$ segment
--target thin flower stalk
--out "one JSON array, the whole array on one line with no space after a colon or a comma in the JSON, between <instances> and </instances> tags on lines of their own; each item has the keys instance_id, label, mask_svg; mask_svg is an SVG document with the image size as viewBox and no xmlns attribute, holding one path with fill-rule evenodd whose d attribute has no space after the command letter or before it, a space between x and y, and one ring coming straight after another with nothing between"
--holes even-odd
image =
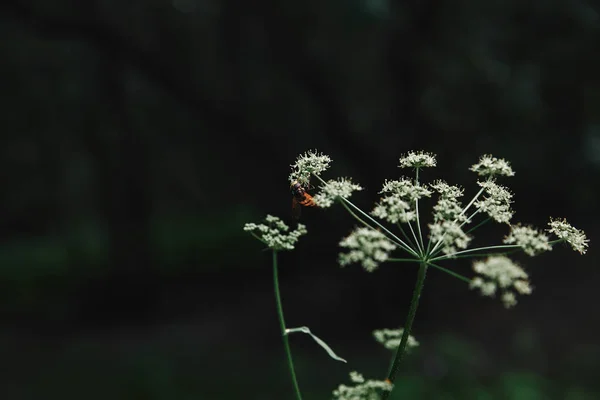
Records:
<instances>
[{"instance_id":1,"label":"thin flower stalk","mask_svg":"<svg viewBox=\"0 0 600 400\"><path fill-rule=\"evenodd\" d=\"M288 337L286 333L286 327L279 285L277 257L277 251L273 250L272 254L273 272L273 279L275 299L277 308L277 314L278 318L283 342L289 370L295 394L297 400L303 400L297 379Z\"/></svg>"}]
</instances>

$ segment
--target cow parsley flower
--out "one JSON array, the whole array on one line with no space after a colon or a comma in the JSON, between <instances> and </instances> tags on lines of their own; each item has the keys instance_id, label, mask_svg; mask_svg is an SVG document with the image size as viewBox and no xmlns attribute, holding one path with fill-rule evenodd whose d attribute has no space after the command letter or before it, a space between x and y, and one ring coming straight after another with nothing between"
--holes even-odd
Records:
<instances>
[{"instance_id":1,"label":"cow parsley flower","mask_svg":"<svg viewBox=\"0 0 600 400\"><path fill-rule=\"evenodd\" d=\"M530 256L534 256L545 251L551 251L552 249L549 243L547 235L534 228L528 226L514 225L511 229L510 233L504 238L503 243L508 244L515 244L521 247L525 253Z\"/></svg>"},{"instance_id":2,"label":"cow parsley flower","mask_svg":"<svg viewBox=\"0 0 600 400\"><path fill-rule=\"evenodd\" d=\"M475 202L475 206L480 211L488 214L493 219L501 223L508 223L514 214L510 206L512 202L512 195L508 189L491 181L477 181L478 185L482 187L487 196L482 199Z\"/></svg>"},{"instance_id":3,"label":"cow parsley flower","mask_svg":"<svg viewBox=\"0 0 600 400\"><path fill-rule=\"evenodd\" d=\"M438 202L434 205L433 210L434 222L445 221L450 221L463 222L466 220L466 216L464 215L462 206L458 198L463 195L463 190L457 186L453 186L449 185L443 181L439 180L430 186L439 193Z\"/></svg>"},{"instance_id":4,"label":"cow parsley flower","mask_svg":"<svg viewBox=\"0 0 600 400\"><path fill-rule=\"evenodd\" d=\"M490 155L484 155L480 157L480 161L469 168L470 170L476 172L480 176L488 177L491 178L495 176L514 176L514 172L511 167L509 162L505 160L494 157Z\"/></svg>"},{"instance_id":5,"label":"cow parsley flower","mask_svg":"<svg viewBox=\"0 0 600 400\"><path fill-rule=\"evenodd\" d=\"M458 251L458 249L466 249L472 238L464 232L460 224L457 221L443 220L428 225L430 230L430 238L433 243L441 243L443 253L448 256L451 256Z\"/></svg>"},{"instance_id":6,"label":"cow parsley flower","mask_svg":"<svg viewBox=\"0 0 600 400\"><path fill-rule=\"evenodd\" d=\"M348 199L354 191L360 191L364 189L361 186L352 182L350 179L344 178L340 178L336 180L329 180L325 185L321 186L321 191L313 197L313 199L318 207L327 208L331 206L336 199L341 198Z\"/></svg>"},{"instance_id":7,"label":"cow parsley flower","mask_svg":"<svg viewBox=\"0 0 600 400\"><path fill-rule=\"evenodd\" d=\"M378 267L380 263L385 262L388 258L390 252L396 249L396 245L391 242L384 234L376 230L365 228L357 228L347 237L342 240L339 245L350 250L348 253L339 253L339 262L341 266L345 266L351 263L360 262L364 269L369 272L373 272Z\"/></svg>"},{"instance_id":8,"label":"cow parsley flower","mask_svg":"<svg viewBox=\"0 0 600 400\"><path fill-rule=\"evenodd\" d=\"M306 227L302 224L298 224L295 230L290 231L290 228L282 220L275 216L267 215L263 224L247 223L244 226L244 231L250 232L253 236L265 244L270 248L277 251L282 250L293 250L295 244L298 240L300 236L307 233Z\"/></svg>"},{"instance_id":9,"label":"cow parsley flower","mask_svg":"<svg viewBox=\"0 0 600 400\"><path fill-rule=\"evenodd\" d=\"M411 209L411 205L407 202L397 195L392 195L381 198L380 201L375 206L371 213L371 215L375 216L394 224L399 223L397 222L405 223L416 220L416 211Z\"/></svg>"},{"instance_id":10,"label":"cow parsley flower","mask_svg":"<svg viewBox=\"0 0 600 400\"><path fill-rule=\"evenodd\" d=\"M404 329L400 328L401 329L387 329L375 330L373 333L375 340L380 343L386 348L392 350L397 349L400 343L402 335L403 335ZM419 346L419 342L411 335L409 335L406 349L409 350L415 348Z\"/></svg>"},{"instance_id":11,"label":"cow parsley flower","mask_svg":"<svg viewBox=\"0 0 600 400\"><path fill-rule=\"evenodd\" d=\"M470 287L473 289L478 289L482 295L491 297L495 296L497 291L501 291L501 300L506 308L510 308L517 304L516 294L527 295L531 294L532 290L527 273L521 267L514 263L507 256L490 256L485 260L481 260L473 262L473 270L479 275L471 280Z\"/></svg>"},{"instance_id":12,"label":"cow parsley flower","mask_svg":"<svg viewBox=\"0 0 600 400\"><path fill-rule=\"evenodd\" d=\"M292 171L289 177L290 182L297 180L302 186L309 186L311 176L314 175L318 176L323 172L328 169L332 160L329 156L317 153L317 151L310 150L300 155L292 166Z\"/></svg>"},{"instance_id":13,"label":"cow parsley flower","mask_svg":"<svg viewBox=\"0 0 600 400\"><path fill-rule=\"evenodd\" d=\"M354 386L339 385L337 389L333 391L334 400L377 400L381 399L381 392L386 391L391 391L393 386L388 381L366 380L362 375L355 371L350 372L350 378L354 385Z\"/></svg>"},{"instance_id":14,"label":"cow parsley flower","mask_svg":"<svg viewBox=\"0 0 600 400\"><path fill-rule=\"evenodd\" d=\"M436 167L436 161L434 154L422 151L410 151L406 154L400 158L400 168L406 168L408 167L415 168Z\"/></svg>"},{"instance_id":15,"label":"cow parsley flower","mask_svg":"<svg viewBox=\"0 0 600 400\"><path fill-rule=\"evenodd\" d=\"M416 185L411 179L403 177L399 180L385 180L382 189L379 193L381 194L386 193L396 194L401 198L411 203L424 197L430 197L432 193L428 188L417 183Z\"/></svg>"},{"instance_id":16,"label":"cow parsley flower","mask_svg":"<svg viewBox=\"0 0 600 400\"><path fill-rule=\"evenodd\" d=\"M560 239L570 244L573 249L581 254L585 254L587 250L589 240L587 238L584 231L577 229L572 226L564 219L562 220L551 218L549 223L550 229L547 230L555 235Z\"/></svg>"}]
</instances>

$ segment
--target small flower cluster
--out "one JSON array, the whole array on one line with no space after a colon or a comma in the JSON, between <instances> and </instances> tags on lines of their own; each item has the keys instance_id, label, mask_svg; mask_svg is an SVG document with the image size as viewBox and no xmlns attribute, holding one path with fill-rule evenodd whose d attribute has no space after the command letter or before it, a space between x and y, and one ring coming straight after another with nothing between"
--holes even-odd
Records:
<instances>
[{"instance_id":1,"label":"small flower cluster","mask_svg":"<svg viewBox=\"0 0 600 400\"><path fill-rule=\"evenodd\" d=\"M418 184L413 183L410 179L402 178L399 180L386 180L379 194L388 194L381 198L370 214L377 217L392 223L396 223L400 222L405 223L415 220L416 218L415 202L422 197L430 197L432 192L427 188Z\"/></svg>"},{"instance_id":2,"label":"small flower cluster","mask_svg":"<svg viewBox=\"0 0 600 400\"><path fill-rule=\"evenodd\" d=\"M325 185L321 186L321 189L319 193L315 195L313 199L318 207L327 208L331 206L336 199L343 198L345 199L350 197L354 191L360 191L364 189L361 186L352 182L350 179L344 178L340 178L336 180L329 180Z\"/></svg>"},{"instance_id":3,"label":"small flower cluster","mask_svg":"<svg viewBox=\"0 0 600 400\"><path fill-rule=\"evenodd\" d=\"M491 218L500 223L509 223L514 213L509 205L512 203L512 195L508 189L498 184L491 180L486 181L478 181L477 184L482 187L487 196L475 203L476 208L480 211L488 214Z\"/></svg>"},{"instance_id":4,"label":"small flower cluster","mask_svg":"<svg viewBox=\"0 0 600 400\"><path fill-rule=\"evenodd\" d=\"M381 392L386 391L392 391L392 386L388 381L369 380L365 380L363 376L357 372L354 371L350 373L350 379L356 385L352 386L340 385L337 389L333 391L334 400L379 400L381 397Z\"/></svg>"},{"instance_id":5,"label":"small flower cluster","mask_svg":"<svg viewBox=\"0 0 600 400\"><path fill-rule=\"evenodd\" d=\"M348 253L340 253L339 258L340 265L343 266L356 262L360 262L364 269L369 272L373 272L381 263L386 261L390 252L396 249L396 245L389 241L385 235L379 231L368 228L358 228L338 244L342 247L350 249Z\"/></svg>"},{"instance_id":6,"label":"small flower cluster","mask_svg":"<svg viewBox=\"0 0 600 400\"><path fill-rule=\"evenodd\" d=\"M583 231L575 228L568 223L565 218L561 220L552 218L549 223L550 229L547 230L551 233L554 233L557 237L563 241L565 241L571 245L572 249L582 254L586 253L589 241Z\"/></svg>"},{"instance_id":7,"label":"small flower cluster","mask_svg":"<svg viewBox=\"0 0 600 400\"><path fill-rule=\"evenodd\" d=\"M496 158L490 155L484 155L480 157L479 163L475 164L469 168L471 171L476 172L479 176L483 176L491 178L497 175L500 176L514 176L514 172L511 167L508 161L501 159Z\"/></svg>"},{"instance_id":8,"label":"small flower cluster","mask_svg":"<svg viewBox=\"0 0 600 400\"><path fill-rule=\"evenodd\" d=\"M300 236L307 233L306 227L300 223L295 230L290 231L289 227L280 219L278 217L267 215L264 224L246 223L243 230L249 232L259 240L264 243L270 248L277 251L280 250L293 250L295 244L298 240Z\"/></svg>"},{"instance_id":9,"label":"small flower cluster","mask_svg":"<svg viewBox=\"0 0 600 400\"><path fill-rule=\"evenodd\" d=\"M548 241L548 237L537 229L527 226L522 226L519 224L511 226L511 232L504 238L503 242L506 244L515 244L521 247L525 253L530 256L534 256L546 251L551 251L552 249Z\"/></svg>"},{"instance_id":10,"label":"small flower cluster","mask_svg":"<svg viewBox=\"0 0 600 400\"><path fill-rule=\"evenodd\" d=\"M439 180L430 185L439 195L438 201L433 208L433 212L434 222L428 225L432 242L441 244L443 253L447 255L452 255L460 249L465 249L471 241L471 237L464 232L462 228L467 219L463 212L463 208L459 200L463 194L463 190L457 186L448 185L446 182Z\"/></svg>"},{"instance_id":11,"label":"small flower cluster","mask_svg":"<svg viewBox=\"0 0 600 400\"><path fill-rule=\"evenodd\" d=\"M473 263L473 270L481 276L474 277L469 286L473 289L478 289L483 296L494 297L498 289L501 293L501 299L507 309L517 304L516 293L523 295L529 295L532 291L527 273L519 266L511 261L508 257L502 256L491 256L483 261L477 261Z\"/></svg>"},{"instance_id":12,"label":"small flower cluster","mask_svg":"<svg viewBox=\"0 0 600 400\"><path fill-rule=\"evenodd\" d=\"M421 151L415 152L410 150L407 154L403 155L400 159L400 168L412 168L419 169L417 168L435 167L437 163L434 154Z\"/></svg>"},{"instance_id":13,"label":"small flower cluster","mask_svg":"<svg viewBox=\"0 0 600 400\"><path fill-rule=\"evenodd\" d=\"M375 330L373 333L375 340L383 345L387 349L393 350L398 348L404 331L401 327L400 329L389 329ZM420 343L411 335L409 335L406 347L407 350L418 347Z\"/></svg>"},{"instance_id":14,"label":"small flower cluster","mask_svg":"<svg viewBox=\"0 0 600 400\"><path fill-rule=\"evenodd\" d=\"M304 186L308 186L312 175L318 176L323 172L328 169L331 162L332 161L330 157L326 155L317 153L316 151L309 151L299 156L293 165L291 165L292 171L289 177L289 181L291 182L295 180Z\"/></svg>"}]
</instances>

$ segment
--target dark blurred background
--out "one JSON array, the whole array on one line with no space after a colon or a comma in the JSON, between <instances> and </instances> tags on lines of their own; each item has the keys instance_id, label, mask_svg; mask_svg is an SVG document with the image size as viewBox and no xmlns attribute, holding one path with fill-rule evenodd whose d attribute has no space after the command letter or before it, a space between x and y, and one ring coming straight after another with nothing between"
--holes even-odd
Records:
<instances>
[{"instance_id":1,"label":"dark blurred background","mask_svg":"<svg viewBox=\"0 0 600 400\"><path fill-rule=\"evenodd\" d=\"M426 171L423 179L444 178L475 193L475 176L466 169L484 152L511 160L517 176L503 181L515 192L516 220L543 226L549 216L566 217L591 238L591 250L583 257L562 246L537 258L516 257L530 273L536 291L511 311L468 290L464 283L434 270L429 274L413 332L422 345L404 364L395 399L600 399L600 324L597 257L600 150L600 4L596 1L359 0L305 1L162 0L130 1L4 0L0 6L2 98L0 265L0 399L41 399L292 399L292 394L276 319L269 253L241 228L245 222L258 222L267 214L290 217L289 168L299 153L316 148L335 160L325 177L350 176L367 189L354 197L356 204L370 211L383 179L399 177L398 158L405 151L423 149L437 154L440 168ZM307 325L349 363L333 362L308 336L297 334L290 338L305 399L324 399L356 369L371 378L384 378L391 354L372 340L371 330L402 325L417 272L413 265L386 265L371 275L354 266L342 270L336 263L338 241L356 225L342 209L303 211L309 233L294 251L280 256L282 290L288 326ZM508 232L504 226L484 228L476 243L496 243ZM444 265L469 275L468 259Z\"/></svg>"}]
</instances>

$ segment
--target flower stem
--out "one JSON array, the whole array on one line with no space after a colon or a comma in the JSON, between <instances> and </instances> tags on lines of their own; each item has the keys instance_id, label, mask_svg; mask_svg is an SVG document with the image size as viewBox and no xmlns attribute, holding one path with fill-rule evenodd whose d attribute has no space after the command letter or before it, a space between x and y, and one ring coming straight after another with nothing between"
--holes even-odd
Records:
<instances>
[{"instance_id":1,"label":"flower stem","mask_svg":"<svg viewBox=\"0 0 600 400\"><path fill-rule=\"evenodd\" d=\"M425 262L421 262L418 273L417 280L414 289L407 318L403 328L403 332L400 343L397 349L391 366L389 370L387 379L393 384L396 378L403 356L404 356L409 336L411 332L413 323L417 310L422 289L423 289L425 279L428 266ZM386 400L392 391L385 391L382 395L382 400Z\"/></svg>"},{"instance_id":2,"label":"flower stem","mask_svg":"<svg viewBox=\"0 0 600 400\"><path fill-rule=\"evenodd\" d=\"M277 252L273 250L273 268L274 290L278 317L285 351L288 363L290 373L295 393L297 400L302 400L301 394L296 376L290 348L288 336L286 333L286 329L280 293L278 275Z\"/></svg>"}]
</instances>

